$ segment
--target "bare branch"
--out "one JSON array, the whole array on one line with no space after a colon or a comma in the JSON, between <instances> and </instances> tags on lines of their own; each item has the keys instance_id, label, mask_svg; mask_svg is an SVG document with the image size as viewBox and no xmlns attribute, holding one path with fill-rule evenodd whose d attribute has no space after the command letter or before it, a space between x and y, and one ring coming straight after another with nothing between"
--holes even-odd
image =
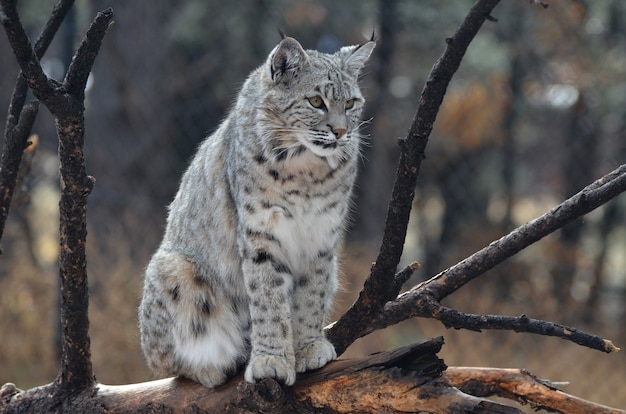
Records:
<instances>
[{"instance_id":1,"label":"bare branch","mask_svg":"<svg viewBox=\"0 0 626 414\"><path fill-rule=\"evenodd\" d=\"M27 84L55 117L59 144L61 190L60 211L60 252L59 263L61 282L61 308L62 346L61 369L55 383L57 392L73 394L79 389L89 388L96 384L91 362L88 311L88 290L85 249L87 228L86 219L86 201L95 181L92 177L87 176L83 153L84 131L84 87L105 33L113 17L111 9L98 13L91 25L68 70L65 83L61 84L47 77L40 66L39 61L21 24L14 1L0 0L3 12L0 19ZM54 11L60 13L64 10L63 4Z\"/></svg>"},{"instance_id":2,"label":"bare branch","mask_svg":"<svg viewBox=\"0 0 626 414\"><path fill-rule=\"evenodd\" d=\"M392 278L402 254L417 178L427 142L450 80L458 68L469 45L484 22L500 0L479 0L471 9L460 27L452 37L447 39L447 47L443 54L433 67L421 95L418 108L406 139L400 142L401 152L391 199L388 209L382 242L376 262L357 300L352 306L326 333L340 355L355 340L382 308L386 302L395 298L399 291Z\"/></svg>"},{"instance_id":3,"label":"bare branch","mask_svg":"<svg viewBox=\"0 0 626 414\"><path fill-rule=\"evenodd\" d=\"M540 380L525 370L512 369L455 367L450 367L446 370L445 375L452 385L469 394L481 397L486 397L495 395L514 400L524 404L529 404L533 409L538 410L542 409L558 413L579 414L593 413L598 414L623 414L624 411L593 403L565 393L559 390L556 384L544 380Z\"/></svg>"},{"instance_id":4,"label":"bare branch","mask_svg":"<svg viewBox=\"0 0 626 414\"><path fill-rule=\"evenodd\" d=\"M557 206L542 216L520 227L455 265L407 291L385 305L384 310L371 320L368 327L359 334L363 336L375 330L384 328L411 317L423 317L440 319L442 317L440 301L464 285L531 244L579 217L593 210L626 190L626 165L623 165L588 186L580 192ZM577 331L576 335L555 335L575 342L581 345L606 352L613 352L619 350L611 342L590 334L567 327L562 327L567 331ZM541 333L536 324L525 324L520 321L515 330L522 332ZM465 327L459 321L455 327L473 329L472 321L468 320ZM544 325L544 330L549 331L548 325ZM482 329L491 329L485 325Z\"/></svg>"},{"instance_id":5,"label":"bare branch","mask_svg":"<svg viewBox=\"0 0 626 414\"><path fill-rule=\"evenodd\" d=\"M79 97L82 101L87 80L100 48L101 43L108 28L112 23L113 13L113 9L109 8L101 12L99 12L87 32L75 55L69 68L64 82L65 90L70 94Z\"/></svg>"},{"instance_id":6,"label":"bare branch","mask_svg":"<svg viewBox=\"0 0 626 414\"><path fill-rule=\"evenodd\" d=\"M61 323L63 331L62 338L62 366L57 381L60 387L73 390L94 385L95 379L92 369L90 350L88 307L88 287L85 250L87 230L86 214L87 198L95 183L95 179L87 175L83 153L84 133L84 89L85 83L101 44L102 39L113 17L112 8L97 14L75 56L66 76L67 89L73 91L72 99L81 104L63 109L60 113L50 110L55 115L57 132L59 136L59 152L61 185L60 214L60 256L59 260L62 289Z\"/></svg>"},{"instance_id":7,"label":"bare branch","mask_svg":"<svg viewBox=\"0 0 626 414\"><path fill-rule=\"evenodd\" d=\"M0 17L0 22L4 29L18 64L22 72L23 77L37 98L44 102L47 106L58 107L67 107L67 97L63 94L57 93L57 85L45 75L28 37L21 23L16 7L16 1L2 0L0 3L3 13Z\"/></svg>"},{"instance_id":8,"label":"bare branch","mask_svg":"<svg viewBox=\"0 0 626 414\"><path fill-rule=\"evenodd\" d=\"M454 266L446 270L423 284L423 289L437 299L441 300L493 267L549 234L602 205L611 199L626 191L626 163L597 180L576 194L543 215L518 228Z\"/></svg>"},{"instance_id":9,"label":"bare branch","mask_svg":"<svg viewBox=\"0 0 626 414\"><path fill-rule=\"evenodd\" d=\"M464 329L480 332L484 329L495 330L508 330L562 338L592 349L599 350L607 353L616 352L621 350L610 341L574 328L546 321L529 318L525 315L514 317L495 315L469 314L457 311L443 306L433 298L425 295L423 300L429 304L424 306L432 317L442 322L447 328Z\"/></svg>"},{"instance_id":10,"label":"bare branch","mask_svg":"<svg viewBox=\"0 0 626 414\"><path fill-rule=\"evenodd\" d=\"M531 244L579 217L593 210L626 190L626 164L597 180L578 193L540 217L520 227L455 265L400 295L395 300L387 302L381 312L368 321L364 321L362 331L353 333L361 337L412 317L434 318L441 321L447 327L479 331L483 329L497 329L559 337L589 348L609 353L621 350L610 341L583 331L551 322L532 319L525 316L513 317L490 315L467 314L442 306L440 301L464 285ZM327 328L332 331L334 323Z\"/></svg>"},{"instance_id":11,"label":"bare branch","mask_svg":"<svg viewBox=\"0 0 626 414\"><path fill-rule=\"evenodd\" d=\"M35 101L24 107L28 90L28 86L25 79L20 71L12 96L8 111L4 134L4 141L2 157L0 161L0 240L3 234L5 225L16 184L17 173L22 157L22 152L26 148L28 136L30 135L34 121L38 112L38 102ZM37 59L41 58L50 44L67 13L73 4L73 0L61 0L54 8L41 34L35 44L34 51ZM9 17L2 11L3 16L0 17L3 22Z\"/></svg>"}]
</instances>

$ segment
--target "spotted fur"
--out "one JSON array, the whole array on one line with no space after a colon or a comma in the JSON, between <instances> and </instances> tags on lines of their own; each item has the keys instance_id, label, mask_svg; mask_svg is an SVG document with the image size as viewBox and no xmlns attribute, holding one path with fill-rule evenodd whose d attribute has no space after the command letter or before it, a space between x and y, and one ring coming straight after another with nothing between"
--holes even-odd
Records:
<instances>
[{"instance_id":1,"label":"spotted fur","mask_svg":"<svg viewBox=\"0 0 626 414\"><path fill-rule=\"evenodd\" d=\"M336 251L345 227L350 197L356 174L359 149L358 126L364 100L357 83L359 73L374 47L373 42L343 48L332 55L304 49L293 38L284 38L270 54L266 62L252 73L246 81L230 114L216 131L203 142L182 179L178 193L169 208L167 227L163 240L146 269L143 296L139 311L141 344L149 366L159 375L182 375L210 387L221 384L246 363L245 379L250 382L270 377L290 385L294 383L296 373L318 368L336 358L335 350L322 333L338 282Z\"/></svg>"}]
</instances>

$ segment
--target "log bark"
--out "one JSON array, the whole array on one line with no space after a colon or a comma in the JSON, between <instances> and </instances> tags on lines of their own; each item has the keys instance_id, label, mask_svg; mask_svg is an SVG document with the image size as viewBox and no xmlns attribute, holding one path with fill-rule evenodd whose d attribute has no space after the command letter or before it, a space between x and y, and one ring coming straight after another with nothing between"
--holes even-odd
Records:
<instances>
[{"instance_id":1,"label":"log bark","mask_svg":"<svg viewBox=\"0 0 626 414\"><path fill-rule=\"evenodd\" d=\"M485 399L492 396L499 396L539 409L566 414L596 413L601 414L624 414L624 411L589 402L567 394L558 389L564 385L538 379L525 370L491 368L447 367L437 354L443 344L443 338L439 337L392 351L378 353L364 358L334 361L319 370L299 375L294 387L284 387L272 379L256 384L245 383L241 374L219 388L210 390L195 382L179 378L170 378L137 384L115 385L97 384L94 388L85 389L70 396L61 397L53 392L54 383L22 392L9 383L0 389L0 413L88 412L98 414L121 413L185 413L214 412L240 414L257 413L353 413L358 412L397 413L415 412L438 413L521 413L521 409Z\"/></svg>"},{"instance_id":2,"label":"log bark","mask_svg":"<svg viewBox=\"0 0 626 414\"><path fill-rule=\"evenodd\" d=\"M233 413L345 413L366 412L389 413L423 412L442 413L521 413L518 409L467 394L450 385L443 373L447 366L436 356L443 343L443 338L435 338L421 343L359 359L333 361L322 369L300 375L294 387L285 387L273 380L265 380L257 384L246 383L240 374L223 386L210 390L195 382L178 378L171 378L139 384L114 386L99 384L93 389L85 390L69 398L59 400L49 393L46 386L10 395L10 388L5 389L6 396L0 402L0 409L7 413L36 412L82 412L105 413L187 413L208 412Z\"/></svg>"},{"instance_id":3,"label":"log bark","mask_svg":"<svg viewBox=\"0 0 626 414\"><path fill-rule=\"evenodd\" d=\"M445 375L450 384L469 394L483 397L498 396L517 401L523 404L527 404L535 410L544 410L572 414L624 414L625 411L590 402L565 393L559 389L566 384L559 384L537 378L526 370L518 369L483 368L461 367L451 367L446 370Z\"/></svg>"}]
</instances>

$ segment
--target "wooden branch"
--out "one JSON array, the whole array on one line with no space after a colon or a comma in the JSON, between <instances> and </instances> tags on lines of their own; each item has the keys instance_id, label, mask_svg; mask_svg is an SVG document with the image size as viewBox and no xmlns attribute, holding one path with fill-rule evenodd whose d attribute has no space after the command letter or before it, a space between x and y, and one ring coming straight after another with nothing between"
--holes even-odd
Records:
<instances>
[{"instance_id":1,"label":"wooden branch","mask_svg":"<svg viewBox=\"0 0 626 414\"><path fill-rule=\"evenodd\" d=\"M22 153L26 147L38 110L38 101L34 101L24 107L28 90L28 86L22 72L19 73L10 103L5 126L3 152L0 161L0 239L2 238L11 203L16 186L17 174L22 157ZM34 49L35 57L40 60L50 44L67 13L73 4L73 0L61 0L54 8L43 30L35 44ZM4 27L5 22L9 22L8 17L2 11L0 19Z\"/></svg>"},{"instance_id":2,"label":"wooden branch","mask_svg":"<svg viewBox=\"0 0 626 414\"><path fill-rule=\"evenodd\" d=\"M558 205L543 215L521 226L454 266L446 270L423 284L423 289L436 299L441 300L467 283L535 242L604 204L615 197L626 191L626 163L586 187L578 193Z\"/></svg>"},{"instance_id":3,"label":"wooden branch","mask_svg":"<svg viewBox=\"0 0 626 414\"><path fill-rule=\"evenodd\" d=\"M71 96L74 102L80 102L79 106L71 105L71 111L57 113L56 124L59 142L60 175L61 181L60 218L60 269L62 298L61 311L62 339L62 364L57 383L64 388L71 390L92 386L95 382L91 361L90 348L88 309L88 287L85 250L87 230L86 212L87 198L95 183L95 179L86 173L83 151L84 133L84 87L105 33L113 17L112 9L98 13L87 33L76 54L66 76L63 89Z\"/></svg>"},{"instance_id":4,"label":"wooden branch","mask_svg":"<svg viewBox=\"0 0 626 414\"><path fill-rule=\"evenodd\" d=\"M105 33L113 17L111 8L97 14L77 52L62 84L47 77L40 66L38 58L21 24L14 1L2 0L2 23L25 80L37 98L46 105L55 118L59 144L61 190L60 211L60 257L62 346L61 369L55 382L56 392L73 394L79 389L92 387L95 383L91 360L90 349L88 310L88 289L85 250L87 228L86 221L86 200L96 180L86 174L83 152L84 130L84 88Z\"/></svg>"},{"instance_id":5,"label":"wooden branch","mask_svg":"<svg viewBox=\"0 0 626 414\"><path fill-rule=\"evenodd\" d=\"M340 319L327 330L327 337L333 344L338 354L342 354L349 345L367 328L368 322L378 314L387 301L394 299L400 291L392 279L402 254L418 174L430 133L449 83L459 66L469 45L484 22L500 0L478 0L471 9L460 27L454 35L446 40L447 46L443 54L434 66L422 91L418 107L407 137L400 142L401 151L390 203L388 209L383 237L377 260L371 271L357 300Z\"/></svg>"},{"instance_id":6,"label":"wooden branch","mask_svg":"<svg viewBox=\"0 0 626 414\"><path fill-rule=\"evenodd\" d=\"M625 410L620 410L593 403L562 392L557 385L548 381L538 379L527 371L518 369L476 368L462 367L450 367L446 370L445 375L449 382L460 390L469 394L481 397L498 396L517 401L523 404L528 404L535 410L541 409L566 414L624 414Z\"/></svg>"},{"instance_id":7,"label":"wooden branch","mask_svg":"<svg viewBox=\"0 0 626 414\"><path fill-rule=\"evenodd\" d=\"M240 375L224 385L212 390L192 381L172 378L145 383L119 386L98 385L95 391L89 390L61 402L57 401L56 410L66 412L84 412L93 410L102 413L166 412L275 413L338 413L371 412L391 413L422 412L453 413L463 412L484 413L520 413L518 409L466 394L449 385L443 373L445 365L436 355L443 344L443 338L435 338L425 342L359 359L333 361L320 370L298 375L298 379L293 387L283 387L274 380L267 380L255 385L246 383ZM8 385L3 390L0 402L0 410L19 410L21 403L28 400L30 411L47 412L53 401L44 387L22 392Z\"/></svg>"},{"instance_id":8,"label":"wooden branch","mask_svg":"<svg viewBox=\"0 0 626 414\"><path fill-rule=\"evenodd\" d=\"M557 384L537 379L524 370L448 367L436 355L443 344L443 338L434 338L422 343L372 355L365 358L333 361L322 369L299 375L294 387L283 387L274 380L267 380L255 385L246 383L240 375L218 388L210 390L195 382L178 378L171 378L137 384L114 386L98 384L95 389L86 390L63 400L56 399L49 391L52 384L26 391L19 390L12 384L5 384L0 391L0 412L22 412L26 406L30 412L48 412L53 408L58 412L132 413L147 412L168 412L172 413L195 412L244 413L342 413L365 412L395 413L416 412L451 413L467 412L478 413L521 413L519 409L484 399L496 395L538 408L543 408L569 414L589 413L616 414L624 412L576 398L557 390Z\"/></svg>"},{"instance_id":9,"label":"wooden branch","mask_svg":"<svg viewBox=\"0 0 626 414\"><path fill-rule=\"evenodd\" d=\"M626 191L626 165L622 165L612 172L597 180L577 194L557 206L542 216L514 230L510 233L455 265L432 278L414 287L386 304L383 310L370 321L360 335L364 336L375 330L384 328L402 321L410 317L422 317L439 319L447 326L472 330L483 329L512 329L518 332L526 332L560 337L590 348L607 352L614 352L620 350L610 341L576 329L544 321L539 321L522 317L513 319L501 316L471 315L458 312L441 306L440 300L501 262L548 234L605 203L609 200Z\"/></svg>"},{"instance_id":10,"label":"wooden branch","mask_svg":"<svg viewBox=\"0 0 626 414\"><path fill-rule=\"evenodd\" d=\"M466 329L479 332L483 329L496 330L508 330L516 332L523 332L562 338L583 346L608 353L620 351L611 341L575 328L551 322L529 318L525 315L514 317L494 315L471 314L460 312L443 306L431 299L430 314L436 319L442 322L447 328Z\"/></svg>"},{"instance_id":11,"label":"wooden branch","mask_svg":"<svg viewBox=\"0 0 626 414\"><path fill-rule=\"evenodd\" d=\"M113 22L113 12L112 7L98 13L88 30L83 40L79 46L76 52L68 70L64 82L64 88L67 93L79 99L83 103L85 89L88 78L97 56L103 39L107 30Z\"/></svg>"},{"instance_id":12,"label":"wooden branch","mask_svg":"<svg viewBox=\"0 0 626 414\"><path fill-rule=\"evenodd\" d=\"M2 7L3 14L1 22L24 78L36 97L48 106L56 108L65 108L69 97L62 94L57 93L57 86L56 82L46 76L34 51L30 41L21 23L16 7L16 0L2 0L0 3Z\"/></svg>"}]
</instances>

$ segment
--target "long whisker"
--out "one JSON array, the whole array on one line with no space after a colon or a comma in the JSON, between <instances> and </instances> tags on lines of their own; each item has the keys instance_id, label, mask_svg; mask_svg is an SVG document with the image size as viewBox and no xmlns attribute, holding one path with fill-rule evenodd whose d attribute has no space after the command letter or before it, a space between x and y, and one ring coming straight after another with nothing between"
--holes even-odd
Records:
<instances>
[{"instance_id":1,"label":"long whisker","mask_svg":"<svg viewBox=\"0 0 626 414\"><path fill-rule=\"evenodd\" d=\"M363 126L371 124L373 121L373 116L372 118L368 118L370 119L360 121L358 125L357 124L356 129L361 129Z\"/></svg>"}]
</instances>

